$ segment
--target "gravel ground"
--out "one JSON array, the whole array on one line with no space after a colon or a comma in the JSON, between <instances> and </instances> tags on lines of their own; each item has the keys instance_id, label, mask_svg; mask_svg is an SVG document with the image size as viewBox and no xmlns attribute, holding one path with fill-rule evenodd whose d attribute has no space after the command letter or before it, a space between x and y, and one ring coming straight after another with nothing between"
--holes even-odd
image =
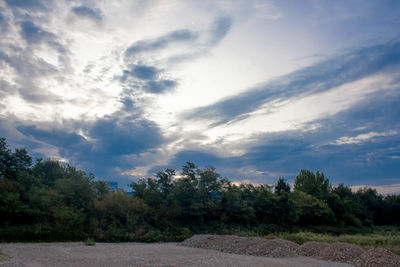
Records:
<instances>
[{"instance_id":1,"label":"gravel ground","mask_svg":"<svg viewBox=\"0 0 400 267\"><path fill-rule=\"evenodd\" d=\"M343 262L351 264L355 264L357 259L359 259L360 255L364 253L366 251L363 249L353 244L339 242L331 245L323 249L318 253L313 256L324 260L337 261Z\"/></svg>"},{"instance_id":2,"label":"gravel ground","mask_svg":"<svg viewBox=\"0 0 400 267\"><path fill-rule=\"evenodd\" d=\"M222 252L237 254L261 256L277 258L294 257L299 255L295 252L299 247L299 245L291 241L279 239L268 239L256 237L242 237L230 235L194 235L194 236L180 243L179 245L190 247L211 249L218 250Z\"/></svg>"},{"instance_id":3,"label":"gravel ground","mask_svg":"<svg viewBox=\"0 0 400 267\"><path fill-rule=\"evenodd\" d=\"M310 242L306 242L299 247L296 251L297 254L299 255L312 257L316 255L321 251L331 246L329 245L331 244L320 242L316 242L312 241Z\"/></svg>"},{"instance_id":4,"label":"gravel ground","mask_svg":"<svg viewBox=\"0 0 400 267\"><path fill-rule=\"evenodd\" d=\"M356 266L365 267L396 267L400 266L400 257L386 249L382 248L373 248L364 253L356 260L355 264Z\"/></svg>"},{"instance_id":5,"label":"gravel ground","mask_svg":"<svg viewBox=\"0 0 400 267\"><path fill-rule=\"evenodd\" d=\"M67 243L15 244L0 244L0 250L12 258L0 261L0 266L27 266L31 267L40 266L133 266L227 266L231 267L236 266L307 266L311 267L316 266L352 266L343 263L326 261L302 256L285 258L273 258L244 255L230 254L208 249L186 247L171 243L150 244L132 243L98 243L94 246L87 246L82 243Z\"/></svg>"}]
</instances>

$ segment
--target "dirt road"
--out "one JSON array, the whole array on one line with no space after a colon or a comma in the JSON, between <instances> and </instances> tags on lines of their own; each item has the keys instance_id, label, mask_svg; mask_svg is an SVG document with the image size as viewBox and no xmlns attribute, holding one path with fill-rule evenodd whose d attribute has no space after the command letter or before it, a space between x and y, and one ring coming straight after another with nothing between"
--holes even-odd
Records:
<instances>
[{"instance_id":1,"label":"dirt road","mask_svg":"<svg viewBox=\"0 0 400 267\"><path fill-rule=\"evenodd\" d=\"M173 243L150 244L132 243L98 243L94 246L87 246L82 243L52 243L30 244L0 244L0 250L5 254L11 257L11 259L0 262L0 266L31 266L29 267L41 266L140 266L227 266L231 267L236 266L306 266L310 267L315 266L352 266L343 263L323 261L307 257L277 258L272 258L231 254L219 252L211 250L178 246Z\"/></svg>"}]
</instances>

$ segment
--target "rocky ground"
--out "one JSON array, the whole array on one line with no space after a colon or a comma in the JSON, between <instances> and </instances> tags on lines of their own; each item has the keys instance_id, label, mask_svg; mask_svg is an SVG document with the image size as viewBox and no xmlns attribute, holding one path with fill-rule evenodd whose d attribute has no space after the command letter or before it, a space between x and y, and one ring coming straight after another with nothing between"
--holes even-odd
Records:
<instances>
[{"instance_id":1,"label":"rocky ground","mask_svg":"<svg viewBox=\"0 0 400 267\"><path fill-rule=\"evenodd\" d=\"M94 246L87 246L82 243L51 243L47 244L1 244L0 249L3 253L8 255L10 258L0 262L0 266L27 266L31 267L42 266L134 266L176 266L225 266L229 267L238 266L302 266L306 267L321 266L351 266L343 263L330 262L303 256L283 258L273 258L243 255L225 253L214 250L180 246L172 243L152 244L128 243L98 243Z\"/></svg>"},{"instance_id":2,"label":"rocky ground","mask_svg":"<svg viewBox=\"0 0 400 267\"><path fill-rule=\"evenodd\" d=\"M0 244L0 266L132 266L268 266L384 266L400 266L400 257L385 249L377 248L366 251L354 245L343 243L330 244L315 242L308 242L300 246L290 241L278 239L268 239L253 237L221 236L213 235L197 235L180 243L156 243L152 244L132 243L98 243L94 246L88 246L82 243L51 243L29 244L16 243Z\"/></svg>"},{"instance_id":3,"label":"rocky ground","mask_svg":"<svg viewBox=\"0 0 400 267\"><path fill-rule=\"evenodd\" d=\"M191 238L184 241L179 245L190 247L212 249L224 252L246 255L253 255L269 257L291 257L302 256L311 257L322 260L346 263L356 266L362 267L366 266L371 267L396 267L400 266L400 256L397 255L384 248L375 248L367 251L355 245L346 243L338 243L330 244L318 242L307 242L300 246L290 241L278 239L267 239L255 237L247 237L212 235L196 235Z\"/></svg>"}]
</instances>

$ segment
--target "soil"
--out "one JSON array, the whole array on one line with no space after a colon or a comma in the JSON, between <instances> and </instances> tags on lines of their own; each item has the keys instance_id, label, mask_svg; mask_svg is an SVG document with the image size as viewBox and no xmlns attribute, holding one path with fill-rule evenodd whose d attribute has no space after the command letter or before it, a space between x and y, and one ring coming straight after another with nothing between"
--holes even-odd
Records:
<instances>
[{"instance_id":1,"label":"soil","mask_svg":"<svg viewBox=\"0 0 400 267\"><path fill-rule=\"evenodd\" d=\"M73 243L19 244L0 244L0 250L5 254L9 255L12 259L0 262L0 266L23 266L35 267L38 266L97 266L165 266L175 267L182 266L219 266L223 267L242 266L308 266L312 267L321 266L351 266L344 263L330 262L307 257L272 258L255 256L231 254L209 249L193 248L181 246L174 243L144 244L140 243L98 243L94 246L87 246L82 243Z\"/></svg>"},{"instance_id":2,"label":"soil","mask_svg":"<svg viewBox=\"0 0 400 267\"><path fill-rule=\"evenodd\" d=\"M377 267L383 267L400 266L400 256L397 255L384 248L374 248L367 251L360 256L357 260L355 264L356 266Z\"/></svg>"},{"instance_id":3,"label":"soil","mask_svg":"<svg viewBox=\"0 0 400 267\"><path fill-rule=\"evenodd\" d=\"M365 250L355 245L346 243L338 242L326 247L312 257L314 257L319 258L324 260L337 261L343 262L351 264L355 264L356 260L365 252Z\"/></svg>"},{"instance_id":4,"label":"soil","mask_svg":"<svg viewBox=\"0 0 400 267\"><path fill-rule=\"evenodd\" d=\"M305 256L309 256L311 257L317 255L322 250L328 247L330 247L330 244L321 242L305 242L304 244L299 247L296 251L297 254L300 255Z\"/></svg>"},{"instance_id":5,"label":"soil","mask_svg":"<svg viewBox=\"0 0 400 267\"><path fill-rule=\"evenodd\" d=\"M311 257L331 262L338 262L345 263L360 267L376 267L380 266L387 267L400 267L400 257L386 249L381 248L377 248L366 251L360 247L352 244L338 242L333 244L318 242L307 242L300 246L290 241L278 239L269 239L249 237L226 236L216 235L196 235L184 241L180 245L189 247L213 249L224 252L246 255L252 255L283 258L303 256Z\"/></svg>"},{"instance_id":6,"label":"soil","mask_svg":"<svg viewBox=\"0 0 400 267\"><path fill-rule=\"evenodd\" d=\"M29 244L16 243L0 244L0 266L90 266L202 266L321 266L394 267L400 266L400 257L386 249L380 248L371 249L367 251L355 245L344 243L337 243L331 244L316 242L306 242L301 246L290 241L278 239L269 239L254 237L242 237L227 235L196 235L180 243L155 243L151 244L135 243L98 243L93 246L88 246L83 243L51 243Z\"/></svg>"},{"instance_id":7,"label":"soil","mask_svg":"<svg viewBox=\"0 0 400 267\"><path fill-rule=\"evenodd\" d=\"M269 239L254 237L242 237L227 235L222 236L218 235L196 235L184 241L179 245L190 247L212 249L218 250L222 252L246 255L253 255L277 258L298 256L296 251L299 245L290 241L278 239Z\"/></svg>"}]
</instances>

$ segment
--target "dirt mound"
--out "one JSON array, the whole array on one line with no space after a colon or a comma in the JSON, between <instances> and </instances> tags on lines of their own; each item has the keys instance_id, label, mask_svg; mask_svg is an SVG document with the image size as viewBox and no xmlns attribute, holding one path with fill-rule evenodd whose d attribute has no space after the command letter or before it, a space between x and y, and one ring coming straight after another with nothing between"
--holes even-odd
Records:
<instances>
[{"instance_id":1,"label":"dirt mound","mask_svg":"<svg viewBox=\"0 0 400 267\"><path fill-rule=\"evenodd\" d=\"M270 239L255 237L241 237L229 235L195 235L179 244L182 246L217 250L223 252L236 254L260 256L279 258L301 256L312 257L328 261L334 261L352 264L358 267L383 267L400 266L400 257L386 249L380 248L371 249L367 251L355 245L346 243L337 243L331 244L319 242L305 242L302 246L290 241L279 239Z\"/></svg>"},{"instance_id":2,"label":"dirt mound","mask_svg":"<svg viewBox=\"0 0 400 267\"><path fill-rule=\"evenodd\" d=\"M303 256L307 256L311 257L317 255L321 251L326 248L330 246L330 244L321 242L307 242L302 245L296 250L297 254Z\"/></svg>"},{"instance_id":3,"label":"dirt mound","mask_svg":"<svg viewBox=\"0 0 400 267\"><path fill-rule=\"evenodd\" d=\"M184 241L180 244L183 246L218 250L222 252L238 254L249 255L272 257L280 258L285 257L292 257L297 256L296 250L298 249L299 245L290 241L278 239L269 239L254 237L241 237L229 235L196 235Z\"/></svg>"},{"instance_id":4,"label":"dirt mound","mask_svg":"<svg viewBox=\"0 0 400 267\"><path fill-rule=\"evenodd\" d=\"M400 266L400 256L397 255L384 248L374 248L367 251L360 255L359 259L355 262L355 265L361 267L395 267Z\"/></svg>"},{"instance_id":5,"label":"dirt mound","mask_svg":"<svg viewBox=\"0 0 400 267\"><path fill-rule=\"evenodd\" d=\"M364 249L352 244L344 243L338 242L340 243L335 243L323 249L318 253L314 255L314 257L325 260L334 261L344 262L346 263L355 264L357 259L365 252Z\"/></svg>"}]
</instances>

